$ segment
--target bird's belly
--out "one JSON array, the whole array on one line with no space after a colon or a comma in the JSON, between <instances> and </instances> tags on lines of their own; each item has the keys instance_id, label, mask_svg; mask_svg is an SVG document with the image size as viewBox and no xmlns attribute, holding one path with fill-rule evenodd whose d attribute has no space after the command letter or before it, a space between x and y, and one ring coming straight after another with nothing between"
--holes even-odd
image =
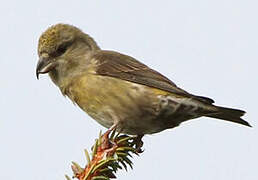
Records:
<instances>
[{"instance_id":1,"label":"bird's belly","mask_svg":"<svg viewBox=\"0 0 258 180\"><path fill-rule=\"evenodd\" d=\"M67 95L76 103L88 114L99 123L105 127L109 128L114 124L118 124L118 127L122 132L130 134L150 134L159 132L165 129L177 126L178 122L171 121L171 115L160 114L162 110L161 107L162 99L159 97L168 94L167 92L156 89L146 86L110 77L93 75L88 75L87 78L83 77L69 88Z\"/></svg>"}]
</instances>

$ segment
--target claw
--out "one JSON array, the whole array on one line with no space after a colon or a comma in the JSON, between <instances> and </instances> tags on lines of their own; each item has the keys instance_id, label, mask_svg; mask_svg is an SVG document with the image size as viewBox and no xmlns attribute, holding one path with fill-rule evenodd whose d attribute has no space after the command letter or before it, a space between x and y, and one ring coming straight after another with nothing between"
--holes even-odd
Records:
<instances>
[{"instance_id":1,"label":"claw","mask_svg":"<svg viewBox=\"0 0 258 180\"><path fill-rule=\"evenodd\" d=\"M116 129L117 125L115 124L110 128L102 135L101 140L102 140L101 147L103 149L107 149L111 147L111 144L109 136L111 132L112 132L111 136Z\"/></svg>"},{"instance_id":2,"label":"claw","mask_svg":"<svg viewBox=\"0 0 258 180\"><path fill-rule=\"evenodd\" d=\"M144 143L143 143L142 139L143 135L138 135L135 140L136 148L136 153L140 153L145 152L140 148L142 148Z\"/></svg>"}]
</instances>

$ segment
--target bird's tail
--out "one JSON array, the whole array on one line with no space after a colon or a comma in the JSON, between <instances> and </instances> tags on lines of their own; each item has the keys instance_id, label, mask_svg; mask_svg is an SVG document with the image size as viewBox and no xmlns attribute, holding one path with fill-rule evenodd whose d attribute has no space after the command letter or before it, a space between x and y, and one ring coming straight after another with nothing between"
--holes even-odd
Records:
<instances>
[{"instance_id":1,"label":"bird's tail","mask_svg":"<svg viewBox=\"0 0 258 180\"><path fill-rule=\"evenodd\" d=\"M217 111L218 112L207 115L206 116L210 117L224 120L240 124L247 126L252 127L249 123L241 118L245 113L246 112L241 110L228 108L216 106L217 110Z\"/></svg>"}]
</instances>

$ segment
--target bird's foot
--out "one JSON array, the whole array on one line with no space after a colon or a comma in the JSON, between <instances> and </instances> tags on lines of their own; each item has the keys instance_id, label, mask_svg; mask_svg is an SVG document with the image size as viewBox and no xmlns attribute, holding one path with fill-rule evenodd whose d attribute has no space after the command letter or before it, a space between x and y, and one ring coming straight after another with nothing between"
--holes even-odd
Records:
<instances>
[{"instance_id":1,"label":"bird's foot","mask_svg":"<svg viewBox=\"0 0 258 180\"><path fill-rule=\"evenodd\" d=\"M144 144L142 140L142 137L145 135L137 135L137 136L134 140L136 147L136 151L137 153L141 153L145 151L143 149L142 151L143 144Z\"/></svg>"},{"instance_id":2,"label":"bird's foot","mask_svg":"<svg viewBox=\"0 0 258 180\"><path fill-rule=\"evenodd\" d=\"M110 128L102 135L101 140L102 141L101 146L102 149L108 149L114 145L114 142L112 142L110 136L109 136L111 132L114 132L115 133L117 125L114 125Z\"/></svg>"},{"instance_id":3,"label":"bird's foot","mask_svg":"<svg viewBox=\"0 0 258 180\"><path fill-rule=\"evenodd\" d=\"M114 137L113 136L115 135L117 126L115 125L114 125L104 133L101 137L101 144L100 148L103 150L114 151L117 147L118 146L116 141L114 141ZM144 142L143 144L142 137L145 135L138 135L133 139L133 143L135 146L135 151L136 153L140 153L145 152L142 149ZM117 135L121 134L119 133L119 131ZM124 136L126 136L125 134Z\"/></svg>"}]
</instances>

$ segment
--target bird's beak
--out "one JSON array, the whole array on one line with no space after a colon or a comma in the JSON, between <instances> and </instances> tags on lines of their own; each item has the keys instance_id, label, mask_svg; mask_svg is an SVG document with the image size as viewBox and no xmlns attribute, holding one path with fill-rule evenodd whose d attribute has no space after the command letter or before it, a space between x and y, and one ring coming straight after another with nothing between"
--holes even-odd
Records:
<instances>
[{"instance_id":1,"label":"bird's beak","mask_svg":"<svg viewBox=\"0 0 258 180\"><path fill-rule=\"evenodd\" d=\"M47 73L52 70L55 66L54 63L49 60L49 58L44 57L40 57L38 63L37 62L36 72L36 76L38 80L39 78L39 74L42 74Z\"/></svg>"}]
</instances>

